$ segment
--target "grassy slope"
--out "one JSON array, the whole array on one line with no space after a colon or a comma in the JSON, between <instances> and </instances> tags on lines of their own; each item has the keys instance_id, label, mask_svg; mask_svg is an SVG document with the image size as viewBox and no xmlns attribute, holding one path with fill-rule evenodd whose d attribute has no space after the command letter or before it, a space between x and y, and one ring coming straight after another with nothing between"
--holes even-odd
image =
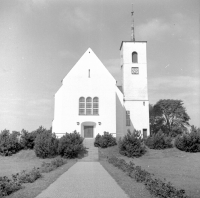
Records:
<instances>
[{"instance_id":1,"label":"grassy slope","mask_svg":"<svg viewBox=\"0 0 200 198\"><path fill-rule=\"evenodd\" d=\"M154 174L158 178L165 178L178 188L185 189L187 194L194 198L200 198L200 153L188 153L180 151L175 148L163 150L154 150L148 149L148 151L143 157L131 159L121 155L118 152L118 147L116 146L105 149L100 149L100 152L104 157L114 155L120 157L124 159L128 162L131 161L140 166L146 170Z\"/></svg>"},{"instance_id":2,"label":"grassy slope","mask_svg":"<svg viewBox=\"0 0 200 198\"><path fill-rule=\"evenodd\" d=\"M0 156L0 176L6 176L11 177L12 174L19 172L23 170L29 170L33 168L34 167L40 167L43 161L48 162L52 160L53 159L39 159L39 158L35 156L35 154L33 150L23 150L18 153L12 156L8 157L4 157ZM6 197L9 198L33 198L35 197L52 183L62 174L67 171L70 167L76 163L76 160L68 160L67 164L64 165L53 171L49 173L42 173L43 177L37 180L33 183L27 184L23 184L24 188L14 193L9 196Z\"/></svg>"},{"instance_id":3,"label":"grassy slope","mask_svg":"<svg viewBox=\"0 0 200 198\"><path fill-rule=\"evenodd\" d=\"M34 167L40 167L42 163L43 162L47 162L53 160L51 159L40 159L37 157L36 156L33 150L23 150L18 153L14 155L7 157L0 156L0 176L6 176L10 177L11 175L15 173L20 172L23 170L29 170L33 168Z\"/></svg>"}]
</instances>

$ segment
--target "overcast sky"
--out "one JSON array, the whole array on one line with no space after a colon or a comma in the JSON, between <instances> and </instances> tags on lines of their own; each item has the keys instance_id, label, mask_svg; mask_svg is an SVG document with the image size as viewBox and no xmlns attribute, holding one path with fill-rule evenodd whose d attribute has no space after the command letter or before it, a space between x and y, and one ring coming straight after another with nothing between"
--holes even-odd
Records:
<instances>
[{"instance_id":1,"label":"overcast sky","mask_svg":"<svg viewBox=\"0 0 200 198\"><path fill-rule=\"evenodd\" d=\"M119 50L121 42L130 40L131 36L131 6L132 2L134 6L135 26L135 33L136 41L147 41L148 81L149 99L151 104L155 104L160 99L182 99L188 113L191 118L190 123L200 127L200 78L199 55L199 0L96 0L69 0L0 0L0 130L6 129L20 131L24 128L30 131L37 129L41 125L49 129L53 120L54 104L54 95L61 85L61 81L69 71L76 63L86 50L90 47L120 84L120 71Z\"/></svg>"}]
</instances>

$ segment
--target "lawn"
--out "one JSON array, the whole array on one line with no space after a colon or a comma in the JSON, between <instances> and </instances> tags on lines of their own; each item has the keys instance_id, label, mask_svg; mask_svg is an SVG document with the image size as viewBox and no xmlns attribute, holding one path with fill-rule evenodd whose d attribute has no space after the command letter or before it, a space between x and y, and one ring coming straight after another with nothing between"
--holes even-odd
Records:
<instances>
[{"instance_id":1,"label":"lawn","mask_svg":"<svg viewBox=\"0 0 200 198\"><path fill-rule=\"evenodd\" d=\"M11 177L12 174L19 172L23 170L29 170L33 168L34 167L40 167L43 161L44 162L49 162L54 159L41 159L37 157L36 156L33 150L23 150L18 153L14 155L8 157L4 157L0 156L0 176L6 176ZM23 184L23 188L20 190L15 192L8 196L6 197L9 198L33 198L35 197L45 189L52 183L61 175L65 172L73 165L76 163L76 160L67 160L67 164L64 165L48 173L42 173L42 178L39 179L32 183Z\"/></svg>"},{"instance_id":2,"label":"lawn","mask_svg":"<svg viewBox=\"0 0 200 198\"><path fill-rule=\"evenodd\" d=\"M186 189L186 194L193 198L200 198L200 153L189 153L183 152L175 148L162 150L156 150L148 149L147 153L143 156L139 158L133 158L135 159L128 158L119 154L117 145L106 149L99 149L100 159L104 159L108 156L114 155L121 158L125 159L127 162L131 161L137 165L142 167L142 168L155 175L155 177L163 179L166 178L166 180L170 182L179 189Z\"/></svg>"},{"instance_id":3,"label":"lawn","mask_svg":"<svg viewBox=\"0 0 200 198\"><path fill-rule=\"evenodd\" d=\"M34 167L40 167L43 161L44 162L48 162L52 160L53 159L41 159L37 157L36 156L33 150L23 150L19 152L18 153L11 156L6 157L0 156L0 176L6 176L10 177L12 174L17 173L23 170L30 170Z\"/></svg>"}]
</instances>

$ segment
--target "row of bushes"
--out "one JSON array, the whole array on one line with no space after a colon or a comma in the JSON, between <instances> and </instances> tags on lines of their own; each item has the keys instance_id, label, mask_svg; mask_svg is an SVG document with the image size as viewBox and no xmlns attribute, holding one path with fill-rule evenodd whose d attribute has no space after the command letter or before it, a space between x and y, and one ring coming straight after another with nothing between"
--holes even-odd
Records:
<instances>
[{"instance_id":1,"label":"row of bushes","mask_svg":"<svg viewBox=\"0 0 200 198\"><path fill-rule=\"evenodd\" d=\"M150 136L146 139L142 139L140 131L134 130L132 134L129 130L128 132L124 137L119 139L118 144L119 149L119 153L125 156L130 157L139 157L146 153L147 149L146 148L147 145L150 149L156 149L160 150L161 149L172 148L173 146L172 141L173 143L173 139L165 134L161 130L157 133ZM174 140L174 145L179 149L183 151L190 152L200 152L200 129L195 129L197 128L193 127L190 133L186 133L182 135L177 136ZM94 146L104 148L116 145L116 139L110 134L104 131L104 135L100 135L98 134L95 139Z\"/></svg>"},{"instance_id":2,"label":"row of bushes","mask_svg":"<svg viewBox=\"0 0 200 198\"><path fill-rule=\"evenodd\" d=\"M139 131L134 131L134 133L131 133L129 130L127 134L122 139L120 138L118 142L119 150L121 154L130 157L138 157L142 155L146 152L146 149L144 145ZM112 136L112 134L107 133L109 132L104 132L104 135L97 135L94 142L94 146L97 147L105 148L117 145L116 138Z\"/></svg>"},{"instance_id":3,"label":"row of bushes","mask_svg":"<svg viewBox=\"0 0 200 198\"><path fill-rule=\"evenodd\" d=\"M59 140L53 132L52 134L51 130L47 130L42 127L38 127L40 128L35 131L30 133L26 132L28 131L22 130L22 131L21 137L19 132L14 132L10 133L9 130L5 130L0 133L0 155L7 156L14 154L22 149L34 149L35 152L38 157L42 158L46 158L53 157L57 155L61 155L63 157L72 158L76 158L81 152L85 152L85 149L83 145L83 139L80 135L80 134L75 131L72 133L67 133L62 137Z\"/></svg>"},{"instance_id":4,"label":"row of bushes","mask_svg":"<svg viewBox=\"0 0 200 198\"><path fill-rule=\"evenodd\" d=\"M116 167L127 173L130 177L136 180L136 182L143 183L144 183L147 189L148 190L149 190L151 194L157 197L164 198L175 198L173 197L180 198L187 198L189 197L185 194L185 190L177 190L170 182L166 183L159 179L154 178L153 175L148 172L140 167L141 166L135 166L135 164L131 162L128 165L125 160L121 159L119 159L116 157L110 157L112 158L108 158L108 162L112 164Z\"/></svg>"},{"instance_id":5,"label":"row of bushes","mask_svg":"<svg viewBox=\"0 0 200 198\"><path fill-rule=\"evenodd\" d=\"M193 126L192 127L190 133L186 133L179 135L175 138L174 139L174 146L180 150L187 152L191 152L192 153L196 152L200 152L200 131L199 127L198 129ZM148 137L145 143L149 148L154 149L159 149L172 148L173 146L172 141L173 143L173 139L170 137L166 135L160 130L158 133L151 135L153 136Z\"/></svg>"},{"instance_id":6,"label":"row of bushes","mask_svg":"<svg viewBox=\"0 0 200 198\"><path fill-rule=\"evenodd\" d=\"M9 195L14 192L22 188L21 182L20 184L19 182L12 179L7 178L9 177L3 176L5 177L0 177L0 198L4 197L5 196Z\"/></svg>"},{"instance_id":7,"label":"row of bushes","mask_svg":"<svg viewBox=\"0 0 200 198\"><path fill-rule=\"evenodd\" d=\"M50 172L63 165L67 163L66 159L58 158L56 159L55 159L50 162L43 162L40 168L40 169L42 173L46 173Z\"/></svg>"},{"instance_id":8,"label":"row of bushes","mask_svg":"<svg viewBox=\"0 0 200 198\"><path fill-rule=\"evenodd\" d=\"M19 173L13 174L11 179L5 176L4 177L0 177L0 198L1 198L10 194L22 188L22 184L25 183L32 183L36 180L42 177L42 173L46 173L52 171L61 166L64 164L68 163L67 162L66 160L61 158L57 158L48 163L44 162L43 163L40 168L35 168L35 166L32 170L28 171L23 170L23 171Z\"/></svg>"},{"instance_id":9,"label":"row of bushes","mask_svg":"<svg viewBox=\"0 0 200 198\"><path fill-rule=\"evenodd\" d=\"M36 130L34 131L29 133L29 132L23 129L22 129L21 133L16 131L13 131L11 134L10 131L5 129L6 130L1 131L0 136L0 155L7 156L14 154L23 149L33 149L35 145L35 140L38 134L40 134L46 131L52 132L51 131L51 129L49 130L46 129L41 126Z\"/></svg>"},{"instance_id":10,"label":"row of bushes","mask_svg":"<svg viewBox=\"0 0 200 198\"><path fill-rule=\"evenodd\" d=\"M36 155L37 156L41 158L45 158L54 156L59 155L63 156L61 157L72 158L77 158L80 153L85 152L86 148L83 146L83 142L84 138L81 137L80 134L75 131L72 133L67 133L59 139L56 138L55 134L49 133L51 132L46 131L38 135L35 140L35 144L34 148Z\"/></svg>"},{"instance_id":11,"label":"row of bushes","mask_svg":"<svg viewBox=\"0 0 200 198\"><path fill-rule=\"evenodd\" d=\"M6 176L2 177L0 177L0 198L11 194L12 193L22 188L22 184L25 183L32 183L39 178L43 176L42 175L38 168L34 168L29 172L24 170L20 173L14 174L12 175L12 179L10 179Z\"/></svg>"}]
</instances>

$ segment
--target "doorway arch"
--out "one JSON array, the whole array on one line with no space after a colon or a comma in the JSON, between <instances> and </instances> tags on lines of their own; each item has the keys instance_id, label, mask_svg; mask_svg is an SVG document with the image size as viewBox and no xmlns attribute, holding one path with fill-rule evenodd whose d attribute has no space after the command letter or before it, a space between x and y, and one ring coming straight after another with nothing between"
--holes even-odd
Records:
<instances>
[{"instance_id":1,"label":"doorway arch","mask_svg":"<svg viewBox=\"0 0 200 198\"><path fill-rule=\"evenodd\" d=\"M86 122L82 122L81 125L81 136L85 138L93 138L95 137L95 133L96 123L91 121L84 121Z\"/></svg>"}]
</instances>

